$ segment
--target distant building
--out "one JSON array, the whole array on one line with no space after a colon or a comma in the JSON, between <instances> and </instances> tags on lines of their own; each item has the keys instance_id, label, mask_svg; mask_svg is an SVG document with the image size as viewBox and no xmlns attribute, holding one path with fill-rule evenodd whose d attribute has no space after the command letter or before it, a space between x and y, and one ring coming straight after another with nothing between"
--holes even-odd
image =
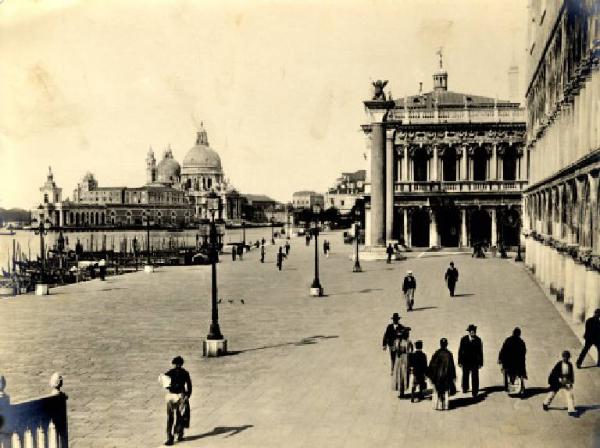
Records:
<instances>
[{"instance_id":1,"label":"distant building","mask_svg":"<svg viewBox=\"0 0 600 448\"><path fill-rule=\"evenodd\" d=\"M156 225L181 227L210 219L206 198L212 191L220 195L222 208L214 218L226 220L237 220L241 218L243 198L225 179L219 155L208 144L207 134L202 125L197 134L196 143L187 153L181 166L174 158L170 146L165 150L162 160L157 164L151 148L146 156L146 185L136 188L124 187L100 187L93 174L88 172L73 192L73 199L62 200L62 189L57 186L50 170L45 184L41 188L43 202L32 210L32 219L49 219L53 226L64 227L95 226L134 226L144 224L147 214Z\"/></svg>"},{"instance_id":2,"label":"distant building","mask_svg":"<svg viewBox=\"0 0 600 448\"><path fill-rule=\"evenodd\" d=\"M260 222L269 222L269 217L273 212L278 203L274 199L262 194L244 194L243 197L245 201L244 208L244 216L241 217L247 221Z\"/></svg>"},{"instance_id":3,"label":"distant building","mask_svg":"<svg viewBox=\"0 0 600 448\"><path fill-rule=\"evenodd\" d=\"M337 179L335 185L326 192L324 196L324 205L326 209L333 207L339 210L341 215L346 215L350 213L357 199L364 197L364 190L366 175L366 170L357 170L359 171L348 173L342 173L341 177Z\"/></svg>"},{"instance_id":4,"label":"distant building","mask_svg":"<svg viewBox=\"0 0 600 448\"><path fill-rule=\"evenodd\" d=\"M295 209L300 209L304 208L308 209L312 209L313 206L318 205L322 208L325 208L324 198L323 194L312 191L298 191L293 194L292 204Z\"/></svg>"},{"instance_id":5,"label":"distant building","mask_svg":"<svg viewBox=\"0 0 600 448\"><path fill-rule=\"evenodd\" d=\"M529 185L525 193L524 231L526 235L526 263L540 281L562 302L576 323L590 317L596 308L600 308L600 226L599 222L600 170L600 10L597 1L546 0L531 2L529 7L528 30L529 39L527 85L528 126L527 145L531 162Z\"/></svg>"}]
</instances>

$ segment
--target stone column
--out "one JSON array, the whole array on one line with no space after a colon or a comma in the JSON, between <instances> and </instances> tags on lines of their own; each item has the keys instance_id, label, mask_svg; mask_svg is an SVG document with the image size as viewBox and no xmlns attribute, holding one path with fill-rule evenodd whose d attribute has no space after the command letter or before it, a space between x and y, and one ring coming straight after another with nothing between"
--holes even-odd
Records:
<instances>
[{"instance_id":1,"label":"stone column","mask_svg":"<svg viewBox=\"0 0 600 448\"><path fill-rule=\"evenodd\" d=\"M572 311L574 298L574 285L575 263L571 255L567 254L565 256L565 276L564 297L564 301L567 311Z\"/></svg>"},{"instance_id":2,"label":"stone column","mask_svg":"<svg viewBox=\"0 0 600 448\"><path fill-rule=\"evenodd\" d=\"M393 168L395 163L394 156L394 130L386 130L386 137L385 172L386 173L385 186L385 243L393 239L394 203L394 187Z\"/></svg>"},{"instance_id":3,"label":"stone column","mask_svg":"<svg viewBox=\"0 0 600 448\"><path fill-rule=\"evenodd\" d=\"M372 245L371 234L371 212L370 208L366 207L365 208L365 246L368 247Z\"/></svg>"},{"instance_id":4,"label":"stone column","mask_svg":"<svg viewBox=\"0 0 600 448\"><path fill-rule=\"evenodd\" d=\"M403 212L403 236L405 243L406 247L410 247L409 236L409 230L408 213L408 209L404 207Z\"/></svg>"},{"instance_id":5,"label":"stone column","mask_svg":"<svg viewBox=\"0 0 600 448\"><path fill-rule=\"evenodd\" d=\"M438 149L437 145L434 145L433 148L432 170L430 180L435 181L439 180L438 179Z\"/></svg>"},{"instance_id":6,"label":"stone column","mask_svg":"<svg viewBox=\"0 0 600 448\"><path fill-rule=\"evenodd\" d=\"M583 322L585 313L585 276L586 270L585 265L577 259L575 261L574 277L573 300L573 311L572 316L573 322L578 323Z\"/></svg>"},{"instance_id":7,"label":"stone column","mask_svg":"<svg viewBox=\"0 0 600 448\"><path fill-rule=\"evenodd\" d=\"M565 278L565 270L567 258L566 254L563 252L558 252L558 264L556 286L556 292L557 300L560 302L564 301L564 291L566 279Z\"/></svg>"},{"instance_id":8,"label":"stone column","mask_svg":"<svg viewBox=\"0 0 600 448\"><path fill-rule=\"evenodd\" d=\"M563 194L563 184L557 186L557 211L556 232L555 232L557 239L563 241L563 223L562 219L563 215L563 204L562 200Z\"/></svg>"},{"instance_id":9,"label":"stone column","mask_svg":"<svg viewBox=\"0 0 600 448\"><path fill-rule=\"evenodd\" d=\"M586 266L585 279L585 290L584 294L585 298L585 320L593 316L595 309L600 308L600 274L591 266Z\"/></svg>"},{"instance_id":10,"label":"stone column","mask_svg":"<svg viewBox=\"0 0 600 448\"><path fill-rule=\"evenodd\" d=\"M371 183L370 224L371 246L384 246L385 242L385 144L385 130L382 122L375 122L371 124L371 139L372 143L371 154Z\"/></svg>"},{"instance_id":11,"label":"stone column","mask_svg":"<svg viewBox=\"0 0 600 448\"><path fill-rule=\"evenodd\" d=\"M496 209L494 208L490 210L491 218L491 246L497 246L497 224Z\"/></svg>"},{"instance_id":12,"label":"stone column","mask_svg":"<svg viewBox=\"0 0 600 448\"><path fill-rule=\"evenodd\" d=\"M434 247L438 246L438 242L437 221L436 214L434 210L430 209L430 217L429 240L429 245L430 247Z\"/></svg>"},{"instance_id":13,"label":"stone column","mask_svg":"<svg viewBox=\"0 0 600 448\"><path fill-rule=\"evenodd\" d=\"M460 172L461 176L460 179L463 180L468 180L467 163L468 157L468 153L467 148L466 146L462 148L461 167Z\"/></svg>"},{"instance_id":14,"label":"stone column","mask_svg":"<svg viewBox=\"0 0 600 448\"><path fill-rule=\"evenodd\" d=\"M531 241L532 239L528 236L525 240L525 260L524 258L525 265L528 269L532 270L533 266L532 260L533 252Z\"/></svg>"},{"instance_id":15,"label":"stone column","mask_svg":"<svg viewBox=\"0 0 600 448\"><path fill-rule=\"evenodd\" d=\"M497 157L497 145L493 143L492 152L491 166L490 175L490 179L492 180L496 180L498 179L497 174L497 168L498 164Z\"/></svg>"},{"instance_id":16,"label":"stone column","mask_svg":"<svg viewBox=\"0 0 600 448\"><path fill-rule=\"evenodd\" d=\"M403 149L402 172L404 182L405 181L409 181L409 174L408 153L408 146L404 144Z\"/></svg>"},{"instance_id":17,"label":"stone column","mask_svg":"<svg viewBox=\"0 0 600 448\"><path fill-rule=\"evenodd\" d=\"M551 294L557 295L557 281L559 277L559 269L560 255L553 247L549 246L550 252L550 262L551 266L550 273L548 281Z\"/></svg>"},{"instance_id":18,"label":"stone column","mask_svg":"<svg viewBox=\"0 0 600 448\"><path fill-rule=\"evenodd\" d=\"M462 208L464 209L461 209L461 246L463 247L467 247L468 245L467 229L466 216L466 209Z\"/></svg>"}]
</instances>

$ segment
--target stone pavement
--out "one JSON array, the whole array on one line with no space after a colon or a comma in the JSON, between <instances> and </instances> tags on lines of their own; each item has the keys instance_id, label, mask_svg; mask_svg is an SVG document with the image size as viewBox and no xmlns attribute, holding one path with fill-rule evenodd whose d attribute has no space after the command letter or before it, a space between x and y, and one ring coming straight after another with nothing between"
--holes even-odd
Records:
<instances>
[{"instance_id":1,"label":"stone pavement","mask_svg":"<svg viewBox=\"0 0 600 448\"><path fill-rule=\"evenodd\" d=\"M164 397L156 376L169 369L172 356L182 354L194 381L191 427L181 447L334 447L437 446L525 447L600 446L600 368L576 370L575 398L580 417L569 417L565 410L541 411L547 375L564 348L577 355L582 345L525 270L504 259L473 260L468 254L414 253L408 260L389 265L384 262L363 263L364 273L352 274L351 247L342 244L340 233L325 235L333 244L330 258L321 258L321 278L327 298L308 298L308 288L313 276L313 247L305 247L303 239L293 239L291 253L281 273L275 269L275 248L269 247L266 264L259 263L257 250L234 263L226 256L218 267L221 329L228 339L231 356L211 359L201 358L201 340L207 335L210 316L210 269L206 266L162 268L152 275L138 273L55 289L50 297L25 296L0 302L0 372L7 377L7 391L15 402L48 392L47 381L53 371L60 371L65 377L72 447L159 447L165 439ZM388 353L381 350L381 336L393 311L401 312L403 324L412 327L412 340L422 339L429 358L443 336L448 338L454 354L469 322L477 325L484 344L485 365L480 375L482 387L489 389L483 400L475 404L461 393L454 397L455 410L435 412L430 401L414 404L400 399L391 391ZM496 362L499 346L517 324L528 346L527 364L532 395L527 400L511 399L498 389L503 380ZM412 268L418 281L415 312L406 314L399 292L403 272ZM451 257L459 269L458 297L449 299L442 276ZM560 395L553 404L557 408L564 406Z\"/></svg>"}]
</instances>

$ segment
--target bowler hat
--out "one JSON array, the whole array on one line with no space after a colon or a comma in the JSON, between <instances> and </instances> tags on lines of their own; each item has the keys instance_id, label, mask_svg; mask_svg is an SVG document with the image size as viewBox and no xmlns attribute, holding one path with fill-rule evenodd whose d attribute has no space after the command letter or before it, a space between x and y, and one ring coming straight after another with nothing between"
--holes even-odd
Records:
<instances>
[{"instance_id":1,"label":"bowler hat","mask_svg":"<svg viewBox=\"0 0 600 448\"><path fill-rule=\"evenodd\" d=\"M470 324L466 330L468 332L472 331L476 331L477 329L477 328L474 324Z\"/></svg>"},{"instance_id":2,"label":"bowler hat","mask_svg":"<svg viewBox=\"0 0 600 448\"><path fill-rule=\"evenodd\" d=\"M182 357L180 356L175 356L177 357L173 358L172 363L173 365L182 366L184 363L184 361Z\"/></svg>"},{"instance_id":3,"label":"bowler hat","mask_svg":"<svg viewBox=\"0 0 600 448\"><path fill-rule=\"evenodd\" d=\"M393 320L399 320L401 318L397 312L393 313L393 314L391 318Z\"/></svg>"}]
</instances>

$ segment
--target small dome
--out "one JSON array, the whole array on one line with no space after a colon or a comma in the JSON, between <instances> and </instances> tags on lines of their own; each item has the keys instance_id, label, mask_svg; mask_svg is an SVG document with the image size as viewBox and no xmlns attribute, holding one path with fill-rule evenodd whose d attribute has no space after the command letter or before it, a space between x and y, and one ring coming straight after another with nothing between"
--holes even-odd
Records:
<instances>
[{"instance_id":1,"label":"small dome","mask_svg":"<svg viewBox=\"0 0 600 448\"><path fill-rule=\"evenodd\" d=\"M179 179L181 173L181 169L180 165L173 157L171 148L169 147L165 152L163 159L157 166L157 178L158 182L169 183L177 182Z\"/></svg>"},{"instance_id":2,"label":"small dome","mask_svg":"<svg viewBox=\"0 0 600 448\"><path fill-rule=\"evenodd\" d=\"M202 128L197 134L196 144L188 151L183 161L183 169L188 175L192 171L199 173L204 173L221 174L222 170L221 159L217 152L210 148L208 145L207 132Z\"/></svg>"}]
</instances>

